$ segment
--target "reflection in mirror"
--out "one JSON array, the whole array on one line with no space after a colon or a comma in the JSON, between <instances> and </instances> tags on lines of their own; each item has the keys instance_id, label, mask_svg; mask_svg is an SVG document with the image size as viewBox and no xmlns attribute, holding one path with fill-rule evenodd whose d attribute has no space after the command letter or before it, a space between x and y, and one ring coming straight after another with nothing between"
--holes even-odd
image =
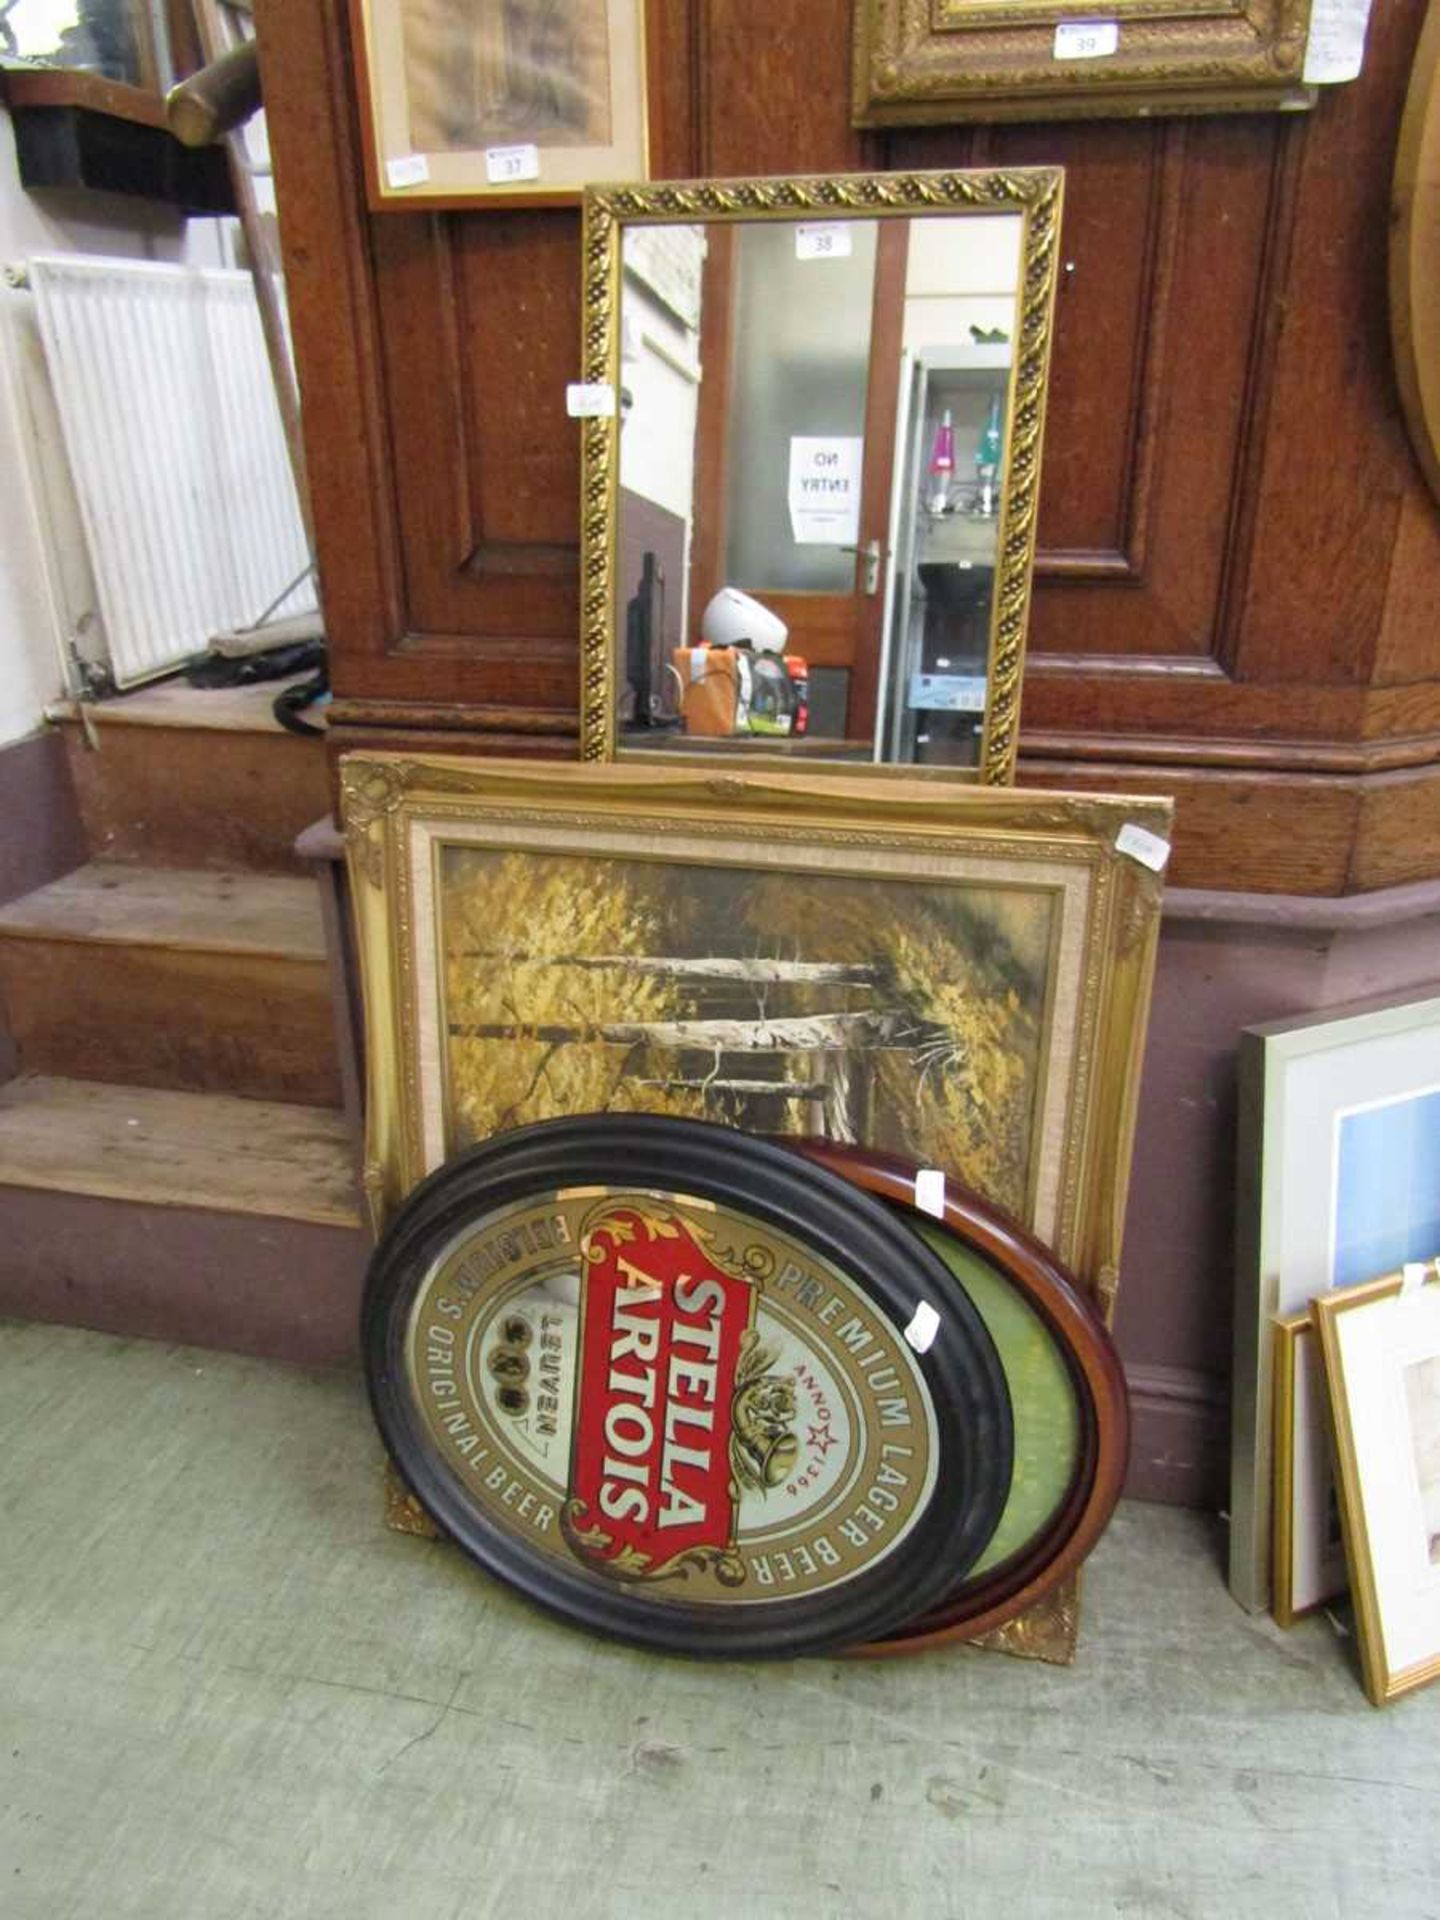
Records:
<instances>
[{"instance_id":1,"label":"reflection in mirror","mask_svg":"<svg viewBox=\"0 0 1440 1920\"><path fill-rule=\"evenodd\" d=\"M1048 247L1037 268L1035 222L1021 201L931 212L833 217L831 207L692 219L628 214L617 223L611 380L618 373L618 456L612 525L606 531L613 607L603 751L755 752L963 769L987 778L1009 777L1015 688L996 729L994 661L1003 586L1011 640L1001 664L1016 682L1033 536L1035 448L1049 331L1050 265L1059 176L1048 169ZM1024 458L1011 461L1019 360L1026 369Z\"/></svg>"}]
</instances>

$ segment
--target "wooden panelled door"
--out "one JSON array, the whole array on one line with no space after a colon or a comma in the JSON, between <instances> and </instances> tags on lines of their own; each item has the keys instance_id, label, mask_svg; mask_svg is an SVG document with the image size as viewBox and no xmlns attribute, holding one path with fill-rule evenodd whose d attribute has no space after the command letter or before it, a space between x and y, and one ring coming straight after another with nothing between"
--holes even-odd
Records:
<instances>
[{"instance_id":1,"label":"wooden panelled door","mask_svg":"<svg viewBox=\"0 0 1440 1920\"><path fill-rule=\"evenodd\" d=\"M792 224L710 228L703 286L700 353L703 376L700 390L690 604L693 643L704 608L717 589L728 584L753 595L787 623L789 649L814 666L847 672L846 738L869 741L875 724L902 342L908 227L905 221L854 222L851 251L838 260L797 261ZM787 497L789 439L795 436L863 437L858 528L853 542L811 546L792 539Z\"/></svg>"}]
</instances>

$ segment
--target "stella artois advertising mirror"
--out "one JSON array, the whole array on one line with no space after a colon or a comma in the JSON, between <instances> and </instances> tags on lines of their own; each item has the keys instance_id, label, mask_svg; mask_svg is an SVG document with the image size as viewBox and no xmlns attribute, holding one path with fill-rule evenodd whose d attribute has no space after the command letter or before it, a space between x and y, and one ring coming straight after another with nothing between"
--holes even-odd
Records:
<instances>
[{"instance_id":1,"label":"stella artois advertising mirror","mask_svg":"<svg viewBox=\"0 0 1440 1920\"><path fill-rule=\"evenodd\" d=\"M616 1114L553 1122L509 1133L440 1170L403 1207L375 1258L364 1314L373 1407L396 1462L430 1514L481 1565L571 1621L633 1641L696 1654L793 1655L883 1637L941 1603L988 1546L1012 1493L1012 1417L1004 1370L983 1317L926 1240L857 1186L779 1146L703 1123Z\"/></svg>"}]
</instances>

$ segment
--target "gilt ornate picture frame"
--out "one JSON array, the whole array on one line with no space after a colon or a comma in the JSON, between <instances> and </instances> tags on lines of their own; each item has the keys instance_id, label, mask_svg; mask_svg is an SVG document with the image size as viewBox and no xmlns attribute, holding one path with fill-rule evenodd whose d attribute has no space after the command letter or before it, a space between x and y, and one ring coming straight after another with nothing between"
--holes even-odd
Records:
<instances>
[{"instance_id":1,"label":"gilt ornate picture frame","mask_svg":"<svg viewBox=\"0 0 1440 1920\"><path fill-rule=\"evenodd\" d=\"M1166 800L1059 795L754 770L731 775L619 765L557 769L478 759L355 754L342 759L343 807L364 981L369 1063L367 1187L377 1223L454 1152L516 1125L578 1111L649 1111L719 1120L754 1131L859 1140L944 1169L1030 1226L1107 1310L1114 1296L1138 1078L1158 922L1160 875L1124 850L1138 827L1163 846L1171 811Z\"/></svg>"},{"instance_id":2,"label":"gilt ornate picture frame","mask_svg":"<svg viewBox=\"0 0 1440 1920\"><path fill-rule=\"evenodd\" d=\"M852 107L855 125L882 126L985 120L1145 115L1306 107L1316 91L1302 82L1311 0L1110 0L1098 7L1089 0L855 0Z\"/></svg>"}]
</instances>

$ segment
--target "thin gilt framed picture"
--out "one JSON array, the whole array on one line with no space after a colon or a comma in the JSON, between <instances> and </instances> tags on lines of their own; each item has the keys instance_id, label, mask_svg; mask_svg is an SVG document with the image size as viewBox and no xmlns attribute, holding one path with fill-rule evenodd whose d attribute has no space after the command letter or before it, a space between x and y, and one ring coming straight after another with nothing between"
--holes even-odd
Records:
<instances>
[{"instance_id":1,"label":"thin gilt framed picture","mask_svg":"<svg viewBox=\"0 0 1440 1920\"><path fill-rule=\"evenodd\" d=\"M1440 1285L1433 1263L1413 1263L1405 1272L1318 1298L1314 1305L1334 1414L1341 1500L1365 1690L1375 1706L1440 1676Z\"/></svg>"},{"instance_id":2,"label":"thin gilt framed picture","mask_svg":"<svg viewBox=\"0 0 1440 1920\"><path fill-rule=\"evenodd\" d=\"M1320 1350L1312 1315L1308 1312L1278 1317L1274 1324L1274 1451L1272 1611L1278 1625L1285 1627L1346 1591L1348 1579L1337 1486L1333 1470L1328 1399Z\"/></svg>"},{"instance_id":3,"label":"thin gilt framed picture","mask_svg":"<svg viewBox=\"0 0 1440 1920\"><path fill-rule=\"evenodd\" d=\"M575 202L586 184L596 179L648 178L646 0L350 0L370 206L375 210L456 208L490 201L559 204Z\"/></svg>"},{"instance_id":4,"label":"thin gilt framed picture","mask_svg":"<svg viewBox=\"0 0 1440 1920\"><path fill-rule=\"evenodd\" d=\"M1303 80L1312 0L1109 0L1097 7L1092 0L854 0L852 118L861 127L1008 119L1125 116L1309 107L1317 91Z\"/></svg>"}]
</instances>

